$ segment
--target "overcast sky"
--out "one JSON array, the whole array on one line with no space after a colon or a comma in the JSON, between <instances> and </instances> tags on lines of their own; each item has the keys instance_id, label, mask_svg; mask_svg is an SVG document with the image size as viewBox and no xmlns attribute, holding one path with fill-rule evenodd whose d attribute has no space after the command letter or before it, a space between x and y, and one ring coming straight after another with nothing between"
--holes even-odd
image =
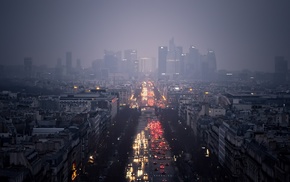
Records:
<instances>
[{"instance_id":1,"label":"overcast sky","mask_svg":"<svg viewBox=\"0 0 290 182\"><path fill-rule=\"evenodd\" d=\"M139 57L157 57L158 46L168 45L169 39L174 37L176 45L183 46L183 51L188 52L189 45L195 45L203 55L209 49L213 49L216 53L218 69L240 70L245 69L264 71L274 71L274 56L279 55L285 56L290 61L290 0L159 0L0 0L0 58L1 64L23 64L24 56L32 56L34 64L45 64L49 66L54 66L58 57L65 61L65 52L72 51L74 61L78 58L82 60L84 68L90 66L92 60L103 57L104 49L113 50L137 49Z\"/></svg>"}]
</instances>

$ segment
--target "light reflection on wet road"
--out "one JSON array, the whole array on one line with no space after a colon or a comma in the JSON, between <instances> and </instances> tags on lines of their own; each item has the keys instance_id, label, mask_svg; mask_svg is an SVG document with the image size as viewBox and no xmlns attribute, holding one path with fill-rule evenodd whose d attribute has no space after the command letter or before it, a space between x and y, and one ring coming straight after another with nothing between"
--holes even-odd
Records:
<instances>
[{"instance_id":1,"label":"light reflection on wet road","mask_svg":"<svg viewBox=\"0 0 290 182\"><path fill-rule=\"evenodd\" d=\"M168 144L163 135L163 129L158 119L154 115L149 118L142 115L140 118L139 124L137 128L137 134L134 141L132 145L133 151L128 164L126 168L126 179L131 182L132 181L173 181L174 172L173 159L171 155L170 148ZM154 113L154 108L146 108L150 110L153 109L152 113Z\"/></svg>"}]
</instances>

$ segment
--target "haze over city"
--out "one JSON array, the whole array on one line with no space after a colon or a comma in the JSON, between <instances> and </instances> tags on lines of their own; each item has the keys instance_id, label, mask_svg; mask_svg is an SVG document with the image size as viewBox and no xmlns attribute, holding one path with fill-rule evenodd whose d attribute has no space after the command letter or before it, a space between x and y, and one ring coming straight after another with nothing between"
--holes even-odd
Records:
<instances>
[{"instance_id":1,"label":"haze over city","mask_svg":"<svg viewBox=\"0 0 290 182\"><path fill-rule=\"evenodd\" d=\"M290 0L284 0L94 0L0 0L0 182L174 182L198 182L202 181L229 182L290 182L290 71L289 67L290 55Z\"/></svg>"},{"instance_id":2,"label":"haze over city","mask_svg":"<svg viewBox=\"0 0 290 182\"><path fill-rule=\"evenodd\" d=\"M206 54L207 50L211 49L215 51L217 60L217 69L240 70L244 69L274 72L274 56L284 56L288 61L290 57L290 26L288 22L290 18L290 2L286 0L278 1L264 1L260 0L254 1L249 0L239 1L221 0L217 1L161 0L156 1L150 0L125 0L119 1L115 0L81 1L74 0L66 1L39 1L35 0L15 1L3 0L0 4L1 17L0 44L1 49L0 58L1 64L23 64L23 58L29 56L33 58L33 64L40 65L55 66L57 58L65 59L65 52L72 51L73 60L80 59L84 67L90 67L93 60L103 57L104 50L122 51L126 49L136 49L139 57L153 57L157 58L158 46L167 45L169 40L174 37L176 45L182 46L185 53L191 45L196 46L202 54Z\"/></svg>"}]
</instances>

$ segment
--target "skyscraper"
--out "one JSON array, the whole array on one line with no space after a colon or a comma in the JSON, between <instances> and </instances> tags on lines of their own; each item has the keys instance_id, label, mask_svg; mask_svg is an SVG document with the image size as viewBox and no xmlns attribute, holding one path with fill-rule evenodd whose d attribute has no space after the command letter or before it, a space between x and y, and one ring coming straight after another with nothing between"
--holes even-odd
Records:
<instances>
[{"instance_id":1,"label":"skyscraper","mask_svg":"<svg viewBox=\"0 0 290 182\"><path fill-rule=\"evenodd\" d=\"M187 55L184 53L182 53L180 57L180 67L179 74L183 77L185 77L185 75L186 71L185 73L186 67L186 61Z\"/></svg>"},{"instance_id":2,"label":"skyscraper","mask_svg":"<svg viewBox=\"0 0 290 182\"><path fill-rule=\"evenodd\" d=\"M166 74L166 66L167 58L168 48L165 46L160 46L158 49L158 77L161 78L161 76Z\"/></svg>"},{"instance_id":3,"label":"skyscraper","mask_svg":"<svg viewBox=\"0 0 290 182\"><path fill-rule=\"evenodd\" d=\"M139 63L139 71L143 73L151 73L155 71L155 69L154 60L151 58L143 57L145 58L140 58Z\"/></svg>"},{"instance_id":4,"label":"skyscraper","mask_svg":"<svg viewBox=\"0 0 290 182\"><path fill-rule=\"evenodd\" d=\"M215 52L212 50L208 50L207 56L207 60L209 65L209 71L212 72L216 72L217 67L216 64L216 59Z\"/></svg>"},{"instance_id":5,"label":"skyscraper","mask_svg":"<svg viewBox=\"0 0 290 182\"><path fill-rule=\"evenodd\" d=\"M194 46L190 46L188 55L187 59L188 58L186 65L186 76L191 79L196 79L200 77L200 70L201 66L200 59L200 55L198 49Z\"/></svg>"},{"instance_id":6,"label":"skyscraper","mask_svg":"<svg viewBox=\"0 0 290 182\"><path fill-rule=\"evenodd\" d=\"M121 55L122 55L120 51L117 52L105 50L104 53L104 68L108 70L110 74L111 73L115 73L118 72L118 66L121 61Z\"/></svg>"},{"instance_id":7,"label":"skyscraper","mask_svg":"<svg viewBox=\"0 0 290 182\"><path fill-rule=\"evenodd\" d=\"M201 55L199 59L200 64L200 68L201 72L200 73L201 77L200 78L205 81L211 81L215 80L216 76L216 59L215 54L213 50L208 50L207 54L205 55Z\"/></svg>"},{"instance_id":8,"label":"skyscraper","mask_svg":"<svg viewBox=\"0 0 290 182\"><path fill-rule=\"evenodd\" d=\"M133 49L127 49L129 50L125 50L124 53L124 58L123 60L126 66L124 67L126 67L125 72L129 73L132 77L132 73L134 72L134 63L137 59L137 50Z\"/></svg>"},{"instance_id":9,"label":"skyscraper","mask_svg":"<svg viewBox=\"0 0 290 182\"><path fill-rule=\"evenodd\" d=\"M179 78L180 70L180 65L181 55L183 51L183 48L180 46L176 46L174 42L174 38L173 38L169 40L169 47L167 57L166 70L166 74L171 77L171 76L176 78L177 75Z\"/></svg>"},{"instance_id":10,"label":"skyscraper","mask_svg":"<svg viewBox=\"0 0 290 182\"><path fill-rule=\"evenodd\" d=\"M101 71L103 67L103 59L98 59L93 61L92 62L92 72L95 76L97 78L101 79Z\"/></svg>"},{"instance_id":11,"label":"skyscraper","mask_svg":"<svg viewBox=\"0 0 290 182\"><path fill-rule=\"evenodd\" d=\"M208 50L207 57L208 67L209 71L208 69L209 73L208 74L209 80L214 80L215 78L217 68L216 63L216 59L215 52L212 50Z\"/></svg>"},{"instance_id":12,"label":"skyscraper","mask_svg":"<svg viewBox=\"0 0 290 182\"><path fill-rule=\"evenodd\" d=\"M173 38L171 39L170 39L169 43L168 54L167 59L171 60L175 60L176 58L176 47L174 42L174 38Z\"/></svg>"},{"instance_id":13,"label":"skyscraper","mask_svg":"<svg viewBox=\"0 0 290 182\"><path fill-rule=\"evenodd\" d=\"M138 77L139 71L139 60L135 60L134 62L133 60L133 75L136 79Z\"/></svg>"},{"instance_id":14,"label":"skyscraper","mask_svg":"<svg viewBox=\"0 0 290 182\"><path fill-rule=\"evenodd\" d=\"M200 79L204 81L208 81L210 78L209 63L208 58L207 60L207 55L200 55Z\"/></svg>"},{"instance_id":15,"label":"skyscraper","mask_svg":"<svg viewBox=\"0 0 290 182\"><path fill-rule=\"evenodd\" d=\"M182 56L183 54L183 47L179 46L178 45L175 49L175 74L179 74L180 76L181 68L181 62L183 58Z\"/></svg>"}]
</instances>

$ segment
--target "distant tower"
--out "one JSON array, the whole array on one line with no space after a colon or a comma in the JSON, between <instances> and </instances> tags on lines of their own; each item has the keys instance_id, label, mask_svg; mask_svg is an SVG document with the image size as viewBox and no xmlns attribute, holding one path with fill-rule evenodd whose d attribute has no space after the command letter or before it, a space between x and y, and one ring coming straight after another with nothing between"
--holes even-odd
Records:
<instances>
[{"instance_id":1,"label":"distant tower","mask_svg":"<svg viewBox=\"0 0 290 182\"><path fill-rule=\"evenodd\" d=\"M166 72L169 76L173 76L175 79L177 75L179 78L180 70L180 65L181 55L183 51L183 48L180 46L176 46L174 42L174 38L173 38L169 40L169 46L167 58L166 68Z\"/></svg>"},{"instance_id":2,"label":"distant tower","mask_svg":"<svg viewBox=\"0 0 290 182\"><path fill-rule=\"evenodd\" d=\"M276 83L285 83L287 79L288 65L288 61L282 56L276 56L275 59L275 71L274 76L275 74L274 78Z\"/></svg>"},{"instance_id":3,"label":"distant tower","mask_svg":"<svg viewBox=\"0 0 290 182\"><path fill-rule=\"evenodd\" d=\"M183 77L185 77L186 64L186 60L187 56L185 53L182 53L180 57L180 67L179 74Z\"/></svg>"},{"instance_id":4,"label":"distant tower","mask_svg":"<svg viewBox=\"0 0 290 182\"><path fill-rule=\"evenodd\" d=\"M143 73L151 73L155 71L155 64L153 59L152 58L142 57L144 58L140 58L139 63L139 71Z\"/></svg>"},{"instance_id":5,"label":"distant tower","mask_svg":"<svg viewBox=\"0 0 290 182\"><path fill-rule=\"evenodd\" d=\"M183 47L179 46L178 45L175 49L175 74L181 75L181 62L183 58L182 56L183 54Z\"/></svg>"},{"instance_id":6,"label":"distant tower","mask_svg":"<svg viewBox=\"0 0 290 182\"><path fill-rule=\"evenodd\" d=\"M158 49L158 77L161 78L163 74L164 76L166 72L166 66L167 58L168 48L165 46L160 46Z\"/></svg>"},{"instance_id":7,"label":"distant tower","mask_svg":"<svg viewBox=\"0 0 290 182\"><path fill-rule=\"evenodd\" d=\"M176 59L176 47L174 42L174 38L173 38L169 40L169 44L168 53L167 59L174 60Z\"/></svg>"},{"instance_id":8,"label":"distant tower","mask_svg":"<svg viewBox=\"0 0 290 182\"><path fill-rule=\"evenodd\" d=\"M183 47L182 46L178 46L176 47L175 56L176 60L181 60L181 57L183 53Z\"/></svg>"},{"instance_id":9,"label":"distant tower","mask_svg":"<svg viewBox=\"0 0 290 182\"><path fill-rule=\"evenodd\" d=\"M216 72L217 68L216 63L216 59L215 52L213 50L209 50L207 54L207 58L209 75L208 76L211 81L215 79Z\"/></svg>"},{"instance_id":10,"label":"distant tower","mask_svg":"<svg viewBox=\"0 0 290 182\"><path fill-rule=\"evenodd\" d=\"M200 76L201 76L200 78L204 81L208 81L210 79L209 62L207 58L207 55L201 55L200 58Z\"/></svg>"},{"instance_id":11,"label":"distant tower","mask_svg":"<svg viewBox=\"0 0 290 182\"><path fill-rule=\"evenodd\" d=\"M209 71L214 72L216 72L217 67L216 64L216 59L215 52L213 50L209 50L207 54L207 58L209 65Z\"/></svg>"},{"instance_id":12,"label":"distant tower","mask_svg":"<svg viewBox=\"0 0 290 182\"><path fill-rule=\"evenodd\" d=\"M198 49L194 46L190 46L188 55L187 59L188 58L186 65L186 73L187 77L192 79L196 79L200 77L200 70L201 66L200 61L200 55Z\"/></svg>"},{"instance_id":13,"label":"distant tower","mask_svg":"<svg viewBox=\"0 0 290 182\"><path fill-rule=\"evenodd\" d=\"M66 74L71 74L72 72L72 53L70 52L66 52Z\"/></svg>"},{"instance_id":14,"label":"distant tower","mask_svg":"<svg viewBox=\"0 0 290 182\"><path fill-rule=\"evenodd\" d=\"M27 78L31 78L32 76L32 58L30 57L25 57L24 60L24 67L25 77Z\"/></svg>"},{"instance_id":15,"label":"distant tower","mask_svg":"<svg viewBox=\"0 0 290 182\"><path fill-rule=\"evenodd\" d=\"M134 70L134 63L137 59L137 50L133 49L127 49L129 50L125 50L124 53L124 58L123 60L125 64L125 71L131 75L133 74Z\"/></svg>"},{"instance_id":16,"label":"distant tower","mask_svg":"<svg viewBox=\"0 0 290 182\"><path fill-rule=\"evenodd\" d=\"M135 60L133 64L133 75L136 79L138 77L139 71L139 60Z\"/></svg>"},{"instance_id":17,"label":"distant tower","mask_svg":"<svg viewBox=\"0 0 290 182\"><path fill-rule=\"evenodd\" d=\"M115 73L118 72L118 66L121 61L122 53L119 51L117 52L105 50L104 53L104 68L108 70L110 74L111 73Z\"/></svg>"},{"instance_id":18,"label":"distant tower","mask_svg":"<svg viewBox=\"0 0 290 182\"><path fill-rule=\"evenodd\" d=\"M92 70L96 78L97 78L101 79L101 75L102 77L101 73L103 66L103 59L98 59L93 61L92 62Z\"/></svg>"}]
</instances>

